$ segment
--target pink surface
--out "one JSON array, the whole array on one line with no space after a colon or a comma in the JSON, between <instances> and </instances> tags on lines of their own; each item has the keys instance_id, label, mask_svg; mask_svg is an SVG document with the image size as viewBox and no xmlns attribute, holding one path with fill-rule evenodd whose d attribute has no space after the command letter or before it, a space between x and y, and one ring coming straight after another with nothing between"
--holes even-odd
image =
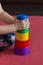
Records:
<instances>
[{"instance_id":1,"label":"pink surface","mask_svg":"<svg viewBox=\"0 0 43 65\"><path fill-rule=\"evenodd\" d=\"M31 25L30 28L30 50L31 50L30 54L29 54L25 56L20 56L14 55L13 50L14 47L12 47L2 52L0 52L0 65L43 65L43 17L41 16L31 16L29 17ZM3 23L4 22L0 23L3 24Z\"/></svg>"}]
</instances>

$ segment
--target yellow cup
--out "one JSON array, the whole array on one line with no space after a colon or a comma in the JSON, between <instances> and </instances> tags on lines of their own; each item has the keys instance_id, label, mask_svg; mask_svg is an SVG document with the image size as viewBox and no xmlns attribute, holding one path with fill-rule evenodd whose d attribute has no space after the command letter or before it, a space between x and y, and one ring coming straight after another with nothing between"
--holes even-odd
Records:
<instances>
[{"instance_id":1,"label":"yellow cup","mask_svg":"<svg viewBox=\"0 0 43 65\"><path fill-rule=\"evenodd\" d=\"M20 41L25 41L29 39L29 33L28 32L23 34L16 32L16 39Z\"/></svg>"}]
</instances>

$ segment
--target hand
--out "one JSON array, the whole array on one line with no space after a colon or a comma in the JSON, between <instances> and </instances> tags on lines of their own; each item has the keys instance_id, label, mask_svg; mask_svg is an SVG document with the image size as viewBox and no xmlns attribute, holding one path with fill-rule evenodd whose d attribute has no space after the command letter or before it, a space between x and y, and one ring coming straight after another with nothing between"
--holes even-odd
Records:
<instances>
[{"instance_id":1,"label":"hand","mask_svg":"<svg viewBox=\"0 0 43 65\"><path fill-rule=\"evenodd\" d=\"M30 28L30 23L29 19L25 19L27 20L23 20L22 23L23 29Z\"/></svg>"},{"instance_id":2,"label":"hand","mask_svg":"<svg viewBox=\"0 0 43 65\"><path fill-rule=\"evenodd\" d=\"M27 20L16 20L15 22L17 31L18 30L22 30L23 29L30 28L30 24L29 19L25 19Z\"/></svg>"}]
</instances>

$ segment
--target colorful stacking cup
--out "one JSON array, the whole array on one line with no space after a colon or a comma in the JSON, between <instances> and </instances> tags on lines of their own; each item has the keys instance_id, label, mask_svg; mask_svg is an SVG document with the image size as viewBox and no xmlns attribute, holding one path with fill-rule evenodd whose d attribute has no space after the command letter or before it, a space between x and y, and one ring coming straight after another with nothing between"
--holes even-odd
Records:
<instances>
[{"instance_id":1,"label":"colorful stacking cup","mask_svg":"<svg viewBox=\"0 0 43 65\"><path fill-rule=\"evenodd\" d=\"M25 41L21 41L17 40L15 42L15 47L20 48L25 48L29 46L29 40Z\"/></svg>"},{"instance_id":2,"label":"colorful stacking cup","mask_svg":"<svg viewBox=\"0 0 43 65\"><path fill-rule=\"evenodd\" d=\"M25 41L29 39L29 34L28 36L29 33L28 32L23 34L16 32L16 39L21 41Z\"/></svg>"},{"instance_id":3,"label":"colorful stacking cup","mask_svg":"<svg viewBox=\"0 0 43 65\"><path fill-rule=\"evenodd\" d=\"M17 32L22 34L25 33L29 32L29 29L24 29L22 30L18 30Z\"/></svg>"},{"instance_id":4,"label":"colorful stacking cup","mask_svg":"<svg viewBox=\"0 0 43 65\"><path fill-rule=\"evenodd\" d=\"M30 53L29 44L29 32L28 28L25 29L16 31L16 37L14 49L14 53L17 55L25 55L29 53ZM16 20L22 22L24 20L25 23L26 21L25 20L29 17L23 14L19 14L21 15L17 15L16 19L18 19Z\"/></svg>"},{"instance_id":5,"label":"colorful stacking cup","mask_svg":"<svg viewBox=\"0 0 43 65\"><path fill-rule=\"evenodd\" d=\"M14 49L14 53L17 55L25 55L29 53L30 53L30 51L29 47L23 48L19 48L15 47Z\"/></svg>"}]
</instances>

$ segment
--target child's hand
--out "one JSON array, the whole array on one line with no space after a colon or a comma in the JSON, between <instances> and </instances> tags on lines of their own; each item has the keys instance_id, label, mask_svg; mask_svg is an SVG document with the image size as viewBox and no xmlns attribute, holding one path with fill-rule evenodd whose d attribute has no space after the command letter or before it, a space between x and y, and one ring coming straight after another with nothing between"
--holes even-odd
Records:
<instances>
[{"instance_id":1,"label":"child's hand","mask_svg":"<svg viewBox=\"0 0 43 65\"><path fill-rule=\"evenodd\" d=\"M17 31L18 30L22 30L23 29L30 28L30 24L29 19L25 19L27 20L20 20L22 21L18 20L15 21Z\"/></svg>"}]
</instances>

